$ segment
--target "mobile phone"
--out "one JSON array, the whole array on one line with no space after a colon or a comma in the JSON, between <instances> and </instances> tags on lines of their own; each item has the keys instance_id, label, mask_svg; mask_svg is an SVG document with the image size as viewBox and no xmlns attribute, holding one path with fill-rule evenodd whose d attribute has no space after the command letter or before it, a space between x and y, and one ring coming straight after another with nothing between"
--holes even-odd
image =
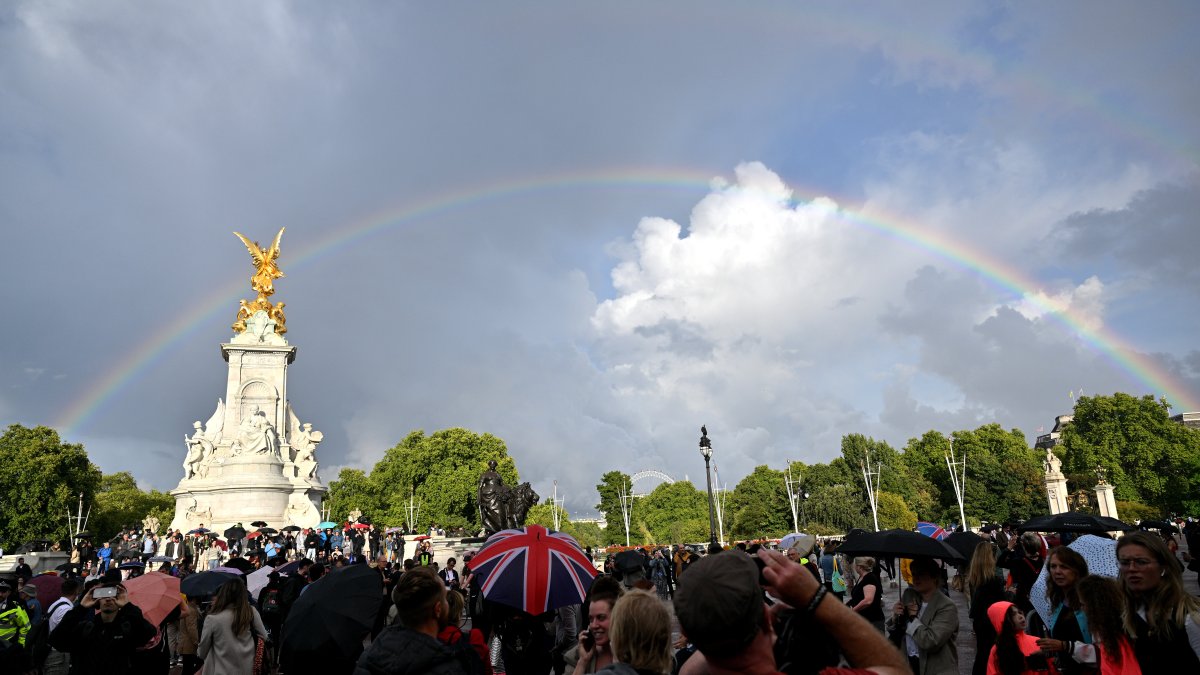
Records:
<instances>
[{"instance_id":1,"label":"mobile phone","mask_svg":"<svg viewBox=\"0 0 1200 675\"><path fill-rule=\"evenodd\" d=\"M118 595L118 588L115 586L111 586L107 587L98 587L93 590L92 595L93 599L114 598Z\"/></svg>"},{"instance_id":2,"label":"mobile phone","mask_svg":"<svg viewBox=\"0 0 1200 675\"><path fill-rule=\"evenodd\" d=\"M595 646L595 641L590 631L584 630L580 635L582 645L586 650L591 651Z\"/></svg>"}]
</instances>

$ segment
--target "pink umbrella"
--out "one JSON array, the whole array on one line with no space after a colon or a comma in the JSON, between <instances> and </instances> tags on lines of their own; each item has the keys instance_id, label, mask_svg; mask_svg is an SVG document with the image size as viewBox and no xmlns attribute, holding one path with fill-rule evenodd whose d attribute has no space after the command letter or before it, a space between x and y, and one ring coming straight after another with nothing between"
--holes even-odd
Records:
<instances>
[{"instance_id":1,"label":"pink umbrella","mask_svg":"<svg viewBox=\"0 0 1200 675\"><path fill-rule=\"evenodd\" d=\"M150 572L126 581L124 585L128 592L130 602L140 609L148 622L157 626L181 603L180 580L173 576L157 572Z\"/></svg>"},{"instance_id":2,"label":"pink umbrella","mask_svg":"<svg viewBox=\"0 0 1200 675\"><path fill-rule=\"evenodd\" d=\"M37 598L43 608L48 608L50 604L59 598L61 594L61 589L64 579L56 574L50 573L45 573L34 577L28 582L37 588Z\"/></svg>"}]
</instances>

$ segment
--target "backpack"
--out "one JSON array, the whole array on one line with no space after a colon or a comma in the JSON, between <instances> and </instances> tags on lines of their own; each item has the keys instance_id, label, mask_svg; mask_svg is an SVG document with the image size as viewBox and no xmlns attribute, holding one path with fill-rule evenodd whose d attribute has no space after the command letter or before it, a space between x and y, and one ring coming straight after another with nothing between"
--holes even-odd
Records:
<instances>
[{"instance_id":1,"label":"backpack","mask_svg":"<svg viewBox=\"0 0 1200 675\"><path fill-rule=\"evenodd\" d=\"M454 654L454 659L463 667L463 671L471 675L484 675L486 670L480 657L470 642L468 633L458 629L456 638L447 645Z\"/></svg>"},{"instance_id":2,"label":"backpack","mask_svg":"<svg viewBox=\"0 0 1200 675\"><path fill-rule=\"evenodd\" d=\"M25 649L34 668L40 670L44 664L50 652L49 638L50 638L49 620L55 609L64 603L70 606L72 602L63 598L58 598L47 610L37 623L31 627L26 637Z\"/></svg>"},{"instance_id":3,"label":"backpack","mask_svg":"<svg viewBox=\"0 0 1200 675\"><path fill-rule=\"evenodd\" d=\"M272 588L267 590L260 603L261 607L261 612L264 617L274 617L282 614L282 600L279 588Z\"/></svg>"}]
</instances>

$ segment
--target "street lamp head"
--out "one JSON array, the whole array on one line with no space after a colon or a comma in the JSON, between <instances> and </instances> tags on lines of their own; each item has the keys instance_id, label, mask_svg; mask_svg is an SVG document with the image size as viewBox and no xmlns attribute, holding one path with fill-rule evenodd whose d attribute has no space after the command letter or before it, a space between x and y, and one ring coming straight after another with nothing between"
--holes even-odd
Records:
<instances>
[{"instance_id":1,"label":"street lamp head","mask_svg":"<svg viewBox=\"0 0 1200 675\"><path fill-rule=\"evenodd\" d=\"M711 459L713 451L710 445L701 446L701 453L704 458L707 461Z\"/></svg>"}]
</instances>

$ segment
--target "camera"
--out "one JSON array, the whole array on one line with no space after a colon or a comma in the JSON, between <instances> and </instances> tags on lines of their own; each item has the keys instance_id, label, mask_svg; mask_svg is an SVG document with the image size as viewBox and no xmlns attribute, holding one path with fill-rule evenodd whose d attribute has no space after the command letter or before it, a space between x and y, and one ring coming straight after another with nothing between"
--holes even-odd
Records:
<instances>
[{"instance_id":1,"label":"camera","mask_svg":"<svg viewBox=\"0 0 1200 675\"><path fill-rule=\"evenodd\" d=\"M118 594L118 587L114 586L110 586L106 587L98 587L93 590L92 597L97 600L105 598L115 598Z\"/></svg>"}]
</instances>

